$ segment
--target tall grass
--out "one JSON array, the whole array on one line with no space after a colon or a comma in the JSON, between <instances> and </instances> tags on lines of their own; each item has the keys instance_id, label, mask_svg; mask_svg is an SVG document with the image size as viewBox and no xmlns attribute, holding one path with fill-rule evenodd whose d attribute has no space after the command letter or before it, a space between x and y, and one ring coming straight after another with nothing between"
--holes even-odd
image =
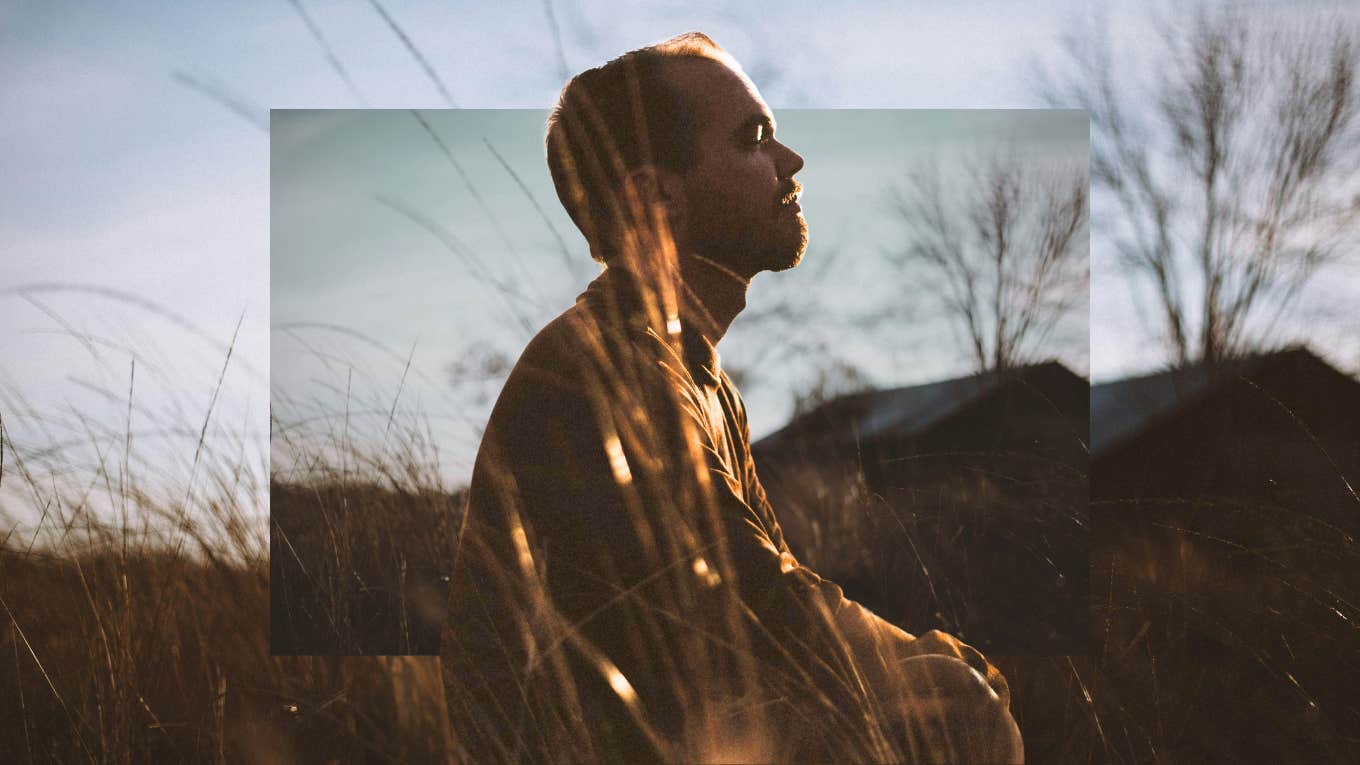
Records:
<instances>
[{"instance_id":1,"label":"tall grass","mask_svg":"<svg viewBox=\"0 0 1360 765\"><path fill-rule=\"evenodd\" d=\"M337 655L436 655L445 614L454 551L466 501L465 492L450 492L442 486L433 436L398 416L395 398L383 424L373 428L348 427L325 436L312 432L304 425L274 422L272 447L288 466L273 469L269 487L270 505L271 646L275 653Z\"/></svg>"},{"instance_id":2,"label":"tall grass","mask_svg":"<svg viewBox=\"0 0 1360 765\"><path fill-rule=\"evenodd\" d=\"M419 657L296 657L272 655L269 637L268 490L262 440L219 423L236 366L229 347L213 366L205 399L192 384L193 395L178 399L154 388L158 377L175 379L174 359L144 342L124 346L138 362L121 372L126 389L100 392L121 402L103 422L95 412L41 410L13 386L0 390L6 414L0 427L0 477L5 513L0 548L0 762L381 762L450 761L454 752L436 659ZM86 346L102 340L85 334Z\"/></svg>"},{"instance_id":3,"label":"tall grass","mask_svg":"<svg viewBox=\"0 0 1360 765\"><path fill-rule=\"evenodd\" d=\"M272 657L269 644L268 571L256 525L234 545L206 544L193 551L179 551L169 532L99 526L76 507L62 510L64 523L85 523L100 533L29 551L17 547L14 535L0 552L0 593L6 622L0 640L6 660L0 663L0 686L5 689L4 713L0 715L0 759L11 762L327 761L434 761L450 759L452 749L435 659L407 658ZM214 537L219 519L240 511L231 495L203 501L215 505L214 515L188 513L198 524L179 530L206 541ZM131 496L130 513L156 512ZM64 503L34 485L35 496Z\"/></svg>"},{"instance_id":4,"label":"tall grass","mask_svg":"<svg viewBox=\"0 0 1360 765\"><path fill-rule=\"evenodd\" d=\"M0 758L9 761L428 761L469 759L465 741L501 718L486 706L446 709L444 680L435 657L315 657L271 655L266 533L256 500L267 488L255 459L205 440L195 490L153 491L148 479L119 473L123 437L104 456L107 476L71 458L67 479L57 482L60 450L16 444L10 432L25 409L11 407L4 421L4 487L43 513L55 534L32 545L31 527L9 526L0 556L0 687L6 689L0 723ZM1089 656L993 657L1011 681L1014 708L1032 762L1251 761L1261 755L1277 762L1346 762L1357 752L1357 707L1348 690L1357 674L1360 553L1352 508L1311 503L1315 487L1283 476L1272 498L1164 497L1152 501L1099 493L1102 477L1093 482L1092 639ZM462 501L433 478L419 450L363 463L358 452L293 484L276 482L275 524L290 527L289 507L303 520L295 542L309 573L330 577L312 616L345 615L354 631L315 632L327 651L428 650L414 616L437 601L412 583L443 587L445 543L456 539ZM975 584L958 575L958 533L973 510L960 500L955 518L936 512L907 522L851 477L785 485L781 518L800 558L829 575L892 583L920 609L973 601ZM589 751L552 674L538 674L525 691L540 691L536 715L557 704L558 727L503 759L571 761ZM828 744L839 756L888 762L904 753L891 736L858 715L886 724L884 712L865 698L862 708L842 710L844 727ZM1344 485L1353 456L1293 453ZM381 618L381 640L366 649L364 616ZM201 421L184 428L191 449L198 446ZM902 616L902 626L921 632L918 616ZM771 743L757 736L747 754ZM313 567L303 549L322 555ZM93 483L106 502L91 501ZM409 432L392 443L416 443Z\"/></svg>"}]
</instances>

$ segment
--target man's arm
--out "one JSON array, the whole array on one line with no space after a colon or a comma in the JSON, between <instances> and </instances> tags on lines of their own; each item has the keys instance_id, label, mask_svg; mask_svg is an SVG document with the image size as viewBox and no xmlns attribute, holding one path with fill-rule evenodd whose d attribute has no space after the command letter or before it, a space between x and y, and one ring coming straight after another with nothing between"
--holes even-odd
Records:
<instances>
[{"instance_id":1,"label":"man's arm","mask_svg":"<svg viewBox=\"0 0 1360 765\"><path fill-rule=\"evenodd\" d=\"M926 655L942 655L961 660L982 676L1004 705L1009 706L1010 693L1003 675L976 649L939 630L931 630L918 638L892 624L856 602L844 597L840 588L800 564L789 548L758 476L755 463L750 453L750 431L743 404L736 390L731 388L734 422L744 448L739 450L744 458L740 470L744 492L750 499L754 514L763 519L771 542L780 555L780 570L820 588L827 599L840 599L832 611L837 629L861 657L881 657L883 661L892 664L911 657Z\"/></svg>"},{"instance_id":2,"label":"man's arm","mask_svg":"<svg viewBox=\"0 0 1360 765\"><path fill-rule=\"evenodd\" d=\"M749 427L740 398L733 387L730 392L735 425L741 436L741 488L752 506L743 511L762 519L770 545L779 552L779 569L786 582L792 581L795 599L800 586L816 589L820 598L835 604L828 609L835 635L845 642L860 673L877 697L899 710L904 746L955 762L1023 762L1023 745L1019 730L1009 711L1010 692L1003 676L981 653L948 634L934 629L916 638L843 595L839 587L799 564L788 547L758 475L750 451ZM777 598L766 607L764 617L776 622L780 617L769 609L778 606ZM729 502L742 500L733 490ZM781 587L777 582L766 586Z\"/></svg>"},{"instance_id":3,"label":"man's arm","mask_svg":"<svg viewBox=\"0 0 1360 765\"><path fill-rule=\"evenodd\" d=\"M744 418L740 416L737 453L744 455L741 465L727 465L722 442L700 418L687 424L705 456L711 504L723 520L715 545L727 553L724 562L736 579L736 589L764 629L785 645L808 649L807 664L830 667L837 677L827 678L833 686L859 688L872 699L869 706L883 711L877 719L895 727L895 737L905 751L946 762L1022 762L1023 747L1018 728L1009 712L1009 693L1004 678L979 652L946 634L935 630L916 638L845 597L841 588L798 563L787 545L750 460ZM686 411L702 412L697 406Z\"/></svg>"}]
</instances>

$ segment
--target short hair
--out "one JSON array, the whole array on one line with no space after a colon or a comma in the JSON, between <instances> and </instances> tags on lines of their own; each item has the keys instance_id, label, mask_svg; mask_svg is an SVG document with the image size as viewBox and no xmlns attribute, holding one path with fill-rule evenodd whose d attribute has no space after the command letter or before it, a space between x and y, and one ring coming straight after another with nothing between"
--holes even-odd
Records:
<instances>
[{"instance_id":1,"label":"short hair","mask_svg":"<svg viewBox=\"0 0 1360 765\"><path fill-rule=\"evenodd\" d=\"M605 261L626 217L620 193L627 173L649 164L672 171L685 171L699 160L696 139L697 119L687 97L665 79L662 68L678 59L708 59L736 67L730 56L710 38L700 32L690 32L626 53L602 65L577 74L563 88L548 120L545 140L548 166L560 202L591 245L591 254L596 260Z\"/></svg>"}]
</instances>

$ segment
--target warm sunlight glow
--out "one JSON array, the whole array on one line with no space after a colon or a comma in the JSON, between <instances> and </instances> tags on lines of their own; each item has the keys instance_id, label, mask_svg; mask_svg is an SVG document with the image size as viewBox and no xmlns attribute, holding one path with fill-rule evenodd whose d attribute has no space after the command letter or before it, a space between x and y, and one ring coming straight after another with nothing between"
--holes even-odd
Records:
<instances>
[{"instance_id":1,"label":"warm sunlight glow","mask_svg":"<svg viewBox=\"0 0 1360 765\"><path fill-rule=\"evenodd\" d=\"M632 483L632 476L620 442L617 436L611 435L606 439L605 448L616 482L621 485L626 485Z\"/></svg>"},{"instance_id":2,"label":"warm sunlight glow","mask_svg":"<svg viewBox=\"0 0 1360 765\"><path fill-rule=\"evenodd\" d=\"M526 572L532 571L534 567L533 558L528 546L527 536L522 526L517 526L511 531L512 538L521 568Z\"/></svg>"},{"instance_id":3,"label":"warm sunlight glow","mask_svg":"<svg viewBox=\"0 0 1360 765\"><path fill-rule=\"evenodd\" d=\"M611 687L620 698L627 704L632 704L636 702L636 693L631 684L623 674L615 667L611 664L608 668L608 678Z\"/></svg>"},{"instance_id":4,"label":"warm sunlight glow","mask_svg":"<svg viewBox=\"0 0 1360 765\"><path fill-rule=\"evenodd\" d=\"M694 561L692 568L696 576L708 587L714 587L721 583L721 578L719 574L711 568L703 557L697 557Z\"/></svg>"}]
</instances>

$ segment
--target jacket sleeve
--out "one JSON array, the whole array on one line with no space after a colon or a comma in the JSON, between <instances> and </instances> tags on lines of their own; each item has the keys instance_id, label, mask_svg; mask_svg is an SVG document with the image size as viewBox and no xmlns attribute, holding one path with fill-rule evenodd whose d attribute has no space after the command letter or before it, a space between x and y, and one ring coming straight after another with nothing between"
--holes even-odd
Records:
<instances>
[{"instance_id":1,"label":"jacket sleeve","mask_svg":"<svg viewBox=\"0 0 1360 765\"><path fill-rule=\"evenodd\" d=\"M952 636L938 630L929 631L918 638L892 624L856 602L845 597L840 587L800 564L790 550L758 476L755 462L751 454L749 426L741 399L729 382L723 381L730 389L731 419L740 440L737 451L742 460L740 486L727 486L729 504L738 512L760 519L763 531L758 537L761 549L771 549L778 554L778 577L766 572L775 569L768 560L749 566L744 575L752 577L753 597L762 604L762 617L777 623L782 617L775 609L797 612L785 601L807 599L821 601L838 637L843 639L862 665L866 660L884 670L890 664L901 659L930 654L943 655L962 660L981 675L1008 707L1009 689L1002 673L978 651ZM749 570L758 566L762 571Z\"/></svg>"}]
</instances>

